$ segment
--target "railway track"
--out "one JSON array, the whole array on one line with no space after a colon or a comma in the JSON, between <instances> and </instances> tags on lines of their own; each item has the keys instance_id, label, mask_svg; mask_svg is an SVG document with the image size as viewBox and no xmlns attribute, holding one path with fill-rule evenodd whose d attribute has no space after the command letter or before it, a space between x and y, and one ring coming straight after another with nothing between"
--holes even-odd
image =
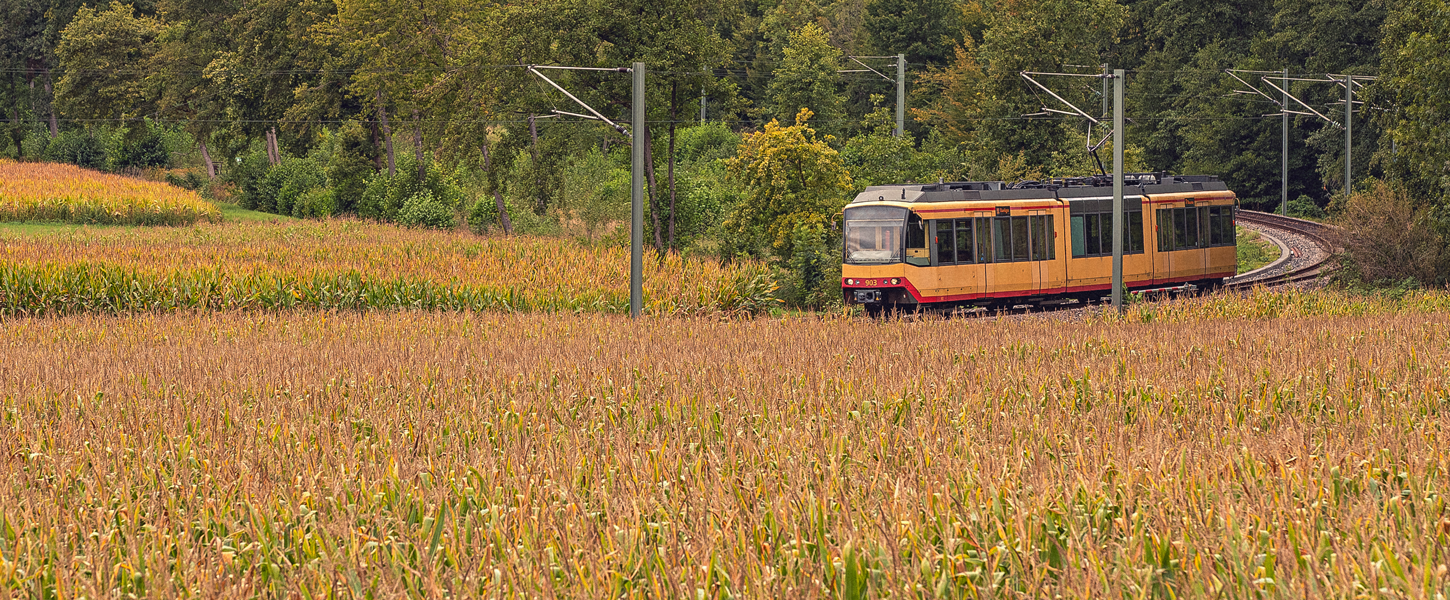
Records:
<instances>
[{"instance_id":1,"label":"railway track","mask_svg":"<svg viewBox=\"0 0 1450 600\"><path fill-rule=\"evenodd\" d=\"M1245 290L1259 286L1274 287L1311 281L1332 270L1333 264L1330 260L1339 250L1334 240L1334 227L1326 224L1257 211L1240 210L1237 214L1238 224L1259 232L1279 245L1283 251L1281 258L1267 266L1228 279L1225 283L1225 288L1231 290Z\"/></svg>"}]
</instances>

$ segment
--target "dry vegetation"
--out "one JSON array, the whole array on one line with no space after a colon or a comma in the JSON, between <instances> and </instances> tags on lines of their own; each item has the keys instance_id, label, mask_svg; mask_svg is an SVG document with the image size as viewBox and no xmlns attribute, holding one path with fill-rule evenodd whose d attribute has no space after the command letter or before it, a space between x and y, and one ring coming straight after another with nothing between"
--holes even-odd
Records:
<instances>
[{"instance_id":1,"label":"dry vegetation","mask_svg":"<svg viewBox=\"0 0 1450 600\"><path fill-rule=\"evenodd\" d=\"M1353 194L1338 217L1340 228L1340 242L1348 252L1350 270L1353 278L1393 285L1409 278L1426 285L1437 285L1450 281L1450 231L1444 231L1446 224L1438 224L1434 210L1417 204L1406 190L1378 180L1369 189Z\"/></svg>"},{"instance_id":2,"label":"dry vegetation","mask_svg":"<svg viewBox=\"0 0 1450 600\"><path fill-rule=\"evenodd\" d=\"M220 222L221 214L218 208L194 192L167 184L102 173L71 165L50 163L21 163L0 159L0 221L60 221L74 223L152 225L184 225L201 221Z\"/></svg>"},{"instance_id":3,"label":"dry vegetation","mask_svg":"<svg viewBox=\"0 0 1450 600\"><path fill-rule=\"evenodd\" d=\"M0 314L26 315L89 312L163 311L189 309L375 308L480 309L628 312L629 249L584 245L569 239L536 237L480 237L469 234L406 229L357 221L297 222L206 225L178 229L89 228L41 233L0 233ZM654 314L693 314L727 312L757 312L770 305L771 281L762 265L745 261L722 267L716 260L670 257L646 260L645 311Z\"/></svg>"},{"instance_id":4,"label":"dry vegetation","mask_svg":"<svg viewBox=\"0 0 1450 600\"><path fill-rule=\"evenodd\" d=\"M1265 294L1135 308L1126 320L1029 318L938 321L626 319L615 316L413 312L183 313L0 320L4 484L0 488L0 586L23 596L364 597L432 596L629 597L1368 597L1441 598L1450 592L1447 427L1450 408L1450 326L1444 294L1370 301ZM1265 318L1219 318L1234 303Z\"/></svg>"}]
</instances>

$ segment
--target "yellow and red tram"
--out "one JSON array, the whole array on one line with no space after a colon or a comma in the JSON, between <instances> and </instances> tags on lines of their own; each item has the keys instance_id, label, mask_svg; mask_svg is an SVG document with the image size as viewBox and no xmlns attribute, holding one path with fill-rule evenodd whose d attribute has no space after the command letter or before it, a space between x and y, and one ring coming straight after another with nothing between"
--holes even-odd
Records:
<instances>
[{"instance_id":1,"label":"yellow and red tram","mask_svg":"<svg viewBox=\"0 0 1450 600\"><path fill-rule=\"evenodd\" d=\"M844 209L843 292L847 304L864 304L868 310L960 305L979 306L1037 304L1074 299L1087 300L1110 294L1112 271L1112 183L1107 176L1020 182L964 182L869 187ZM1124 283L1130 291L1180 286L1216 287L1236 272L1235 194L1215 177L1150 173L1125 176Z\"/></svg>"}]
</instances>

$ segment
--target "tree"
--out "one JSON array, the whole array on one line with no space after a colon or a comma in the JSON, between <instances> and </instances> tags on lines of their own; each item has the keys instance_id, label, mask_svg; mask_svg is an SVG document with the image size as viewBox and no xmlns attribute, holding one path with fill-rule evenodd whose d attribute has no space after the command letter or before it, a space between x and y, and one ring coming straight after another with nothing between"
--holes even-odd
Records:
<instances>
[{"instance_id":1,"label":"tree","mask_svg":"<svg viewBox=\"0 0 1450 600\"><path fill-rule=\"evenodd\" d=\"M133 7L114 0L105 10L82 7L62 34L56 53L64 73L55 86L62 113L79 118L131 121L138 120L150 113L154 105L145 80L147 69L158 48L156 42L165 27L155 18L137 15Z\"/></svg>"},{"instance_id":2,"label":"tree","mask_svg":"<svg viewBox=\"0 0 1450 600\"><path fill-rule=\"evenodd\" d=\"M1450 3L1445 0L1402 0L1395 3L1385 23L1380 79L1369 96L1372 103L1393 105L1395 110L1381 112L1377 120L1387 127L1394 146L1392 151L1388 140L1380 146L1379 160L1388 165L1390 172L1406 183L1420 203L1447 204L1450 197L1450 137L1450 63Z\"/></svg>"},{"instance_id":3,"label":"tree","mask_svg":"<svg viewBox=\"0 0 1450 600\"><path fill-rule=\"evenodd\" d=\"M287 116L296 103L298 90L307 88L323 75L301 67L315 63L313 59L325 50L318 43L317 28L329 19L334 9L333 2L322 0L253 0L239 4L241 8L229 17L225 30L231 41L228 48L211 61L205 70L212 92L227 100L225 109L248 140L262 137L266 140L270 164L274 166L282 162L278 124L288 122ZM317 132L304 121L292 121L280 134L290 134L290 142L297 151L306 147Z\"/></svg>"},{"instance_id":4,"label":"tree","mask_svg":"<svg viewBox=\"0 0 1450 600\"><path fill-rule=\"evenodd\" d=\"M164 0L161 5L161 13L166 22L159 36L148 79L152 88L150 92L156 99L157 116L162 119L175 119L185 122L183 129L197 140L208 179L217 177L217 168L210 151L208 140L217 123L225 117L226 102L213 94L213 83L205 74L205 69L227 49L226 23L234 14L228 4L201 0Z\"/></svg>"},{"instance_id":5,"label":"tree","mask_svg":"<svg viewBox=\"0 0 1450 600\"><path fill-rule=\"evenodd\" d=\"M884 98L878 94L871 98L878 107L865 118L863 123L866 133L852 137L846 141L841 151L843 161L850 173L857 193L869 186L910 182L923 182L936 177L937 167L935 157L916 149L911 139L905 136L899 137L894 135L895 124L893 110L889 107L880 106Z\"/></svg>"},{"instance_id":6,"label":"tree","mask_svg":"<svg viewBox=\"0 0 1450 600\"><path fill-rule=\"evenodd\" d=\"M960 13L955 2L948 0L872 0L867 4L864 26L876 51L883 54L905 54L909 64L944 67L954 56L953 48L960 42L961 29L957 20Z\"/></svg>"},{"instance_id":7,"label":"tree","mask_svg":"<svg viewBox=\"0 0 1450 600\"><path fill-rule=\"evenodd\" d=\"M794 125L784 126L773 120L761 131L744 135L738 156L727 161L730 170L748 190L746 198L727 221L726 228L742 239L757 239L762 236L772 252L782 260L791 258L797 229L823 229L845 205L852 188L852 180L837 151L831 148L808 124L812 112L803 108L796 116Z\"/></svg>"},{"instance_id":8,"label":"tree","mask_svg":"<svg viewBox=\"0 0 1450 600\"><path fill-rule=\"evenodd\" d=\"M971 173L980 174L994 169L1002 157L1023 154L1030 165L1047 165L1054 154L1068 147L1069 127L1057 120L1021 120L1021 115L1036 112L1056 101L1038 96L1018 74L1023 71L1057 71L1065 65L1099 64L1114 51L1127 20L1127 9L1111 0L976 0L963 6L963 28L968 32L980 32L980 38L967 36L947 68L930 74L923 80L937 99L928 107L912 110L918 120L940 129L946 141L961 145L967 155ZM1073 82L1062 86L1064 96L1079 106L1092 106L1089 101L1099 102L1100 87Z\"/></svg>"},{"instance_id":9,"label":"tree","mask_svg":"<svg viewBox=\"0 0 1450 600\"><path fill-rule=\"evenodd\" d=\"M6 128L18 158L23 156L23 143L30 131L37 114L34 71L41 53L44 25L44 4L35 0L12 0L0 5L0 72L4 73L4 88L0 90L5 100L0 111L8 122Z\"/></svg>"},{"instance_id":10,"label":"tree","mask_svg":"<svg viewBox=\"0 0 1450 600\"><path fill-rule=\"evenodd\" d=\"M29 112L33 121L43 118L52 139L59 133L59 126L52 71L57 65L55 51L61 32L80 8L82 0L9 0L0 4L0 65L9 75L7 84L9 115L16 140L21 140L30 129L30 123L22 123L21 113Z\"/></svg>"},{"instance_id":11,"label":"tree","mask_svg":"<svg viewBox=\"0 0 1450 600\"><path fill-rule=\"evenodd\" d=\"M831 132L838 131L845 115L840 87L841 52L830 45L826 32L814 23L809 23L791 34L779 65L772 73L773 78L768 88L772 118L777 122L803 114L815 115L822 131Z\"/></svg>"}]
</instances>

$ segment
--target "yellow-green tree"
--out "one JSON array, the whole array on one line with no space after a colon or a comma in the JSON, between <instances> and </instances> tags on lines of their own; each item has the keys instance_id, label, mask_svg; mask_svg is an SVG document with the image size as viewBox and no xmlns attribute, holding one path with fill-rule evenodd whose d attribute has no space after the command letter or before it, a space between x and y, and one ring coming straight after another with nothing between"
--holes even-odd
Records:
<instances>
[{"instance_id":1,"label":"yellow-green tree","mask_svg":"<svg viewBox=\"0 0 1450 600\"><path fill-rule=\"evenodd\" d=\"M59 62L64 71L56 86L56 94L63 114L71 118L114 120L136 120L149 113L154 106L146 84L146 70L157 50L156 40L165 27L156 19L136 14L133 6L114 1L102 10L83 6L63 32L56 51Z\"/></svg>"},{"instance_id":2,"label":"yellow-green tree","mask_svg":"<svg viewBox=\"0 0 1450 600\"><path fill-rule=\"evenodd\" d=\"M747 196L726 223L726 228L741 239L757 239L767 244L774 255L786 260L792 255L795 235L798 229L825 229L835 214L846 205L852 186L852 180L840 156L808 123L812 111L802 108L797 115L795 125L783 126L773 119L761 132L748 133L744 136L737 156L727 162L731 171L747 188Z\"/></svg>"},{"instance_id":3,"label":"yellow-green tree","mask_svg":"<svg viewBox=\"0 0 1450 600\"><path fill-rule=\"evenodd\" d=\"M813 23L809 23L790 34L788 44L784 49L780 64L772 73L772 79L768 87L771 116L781 122L806 107L824 123L826 131L838 131L839 122L844 116L844 99L840 92L840 74L842 52L831 45L825 30Z\"/></svg>"}]
</instances>

